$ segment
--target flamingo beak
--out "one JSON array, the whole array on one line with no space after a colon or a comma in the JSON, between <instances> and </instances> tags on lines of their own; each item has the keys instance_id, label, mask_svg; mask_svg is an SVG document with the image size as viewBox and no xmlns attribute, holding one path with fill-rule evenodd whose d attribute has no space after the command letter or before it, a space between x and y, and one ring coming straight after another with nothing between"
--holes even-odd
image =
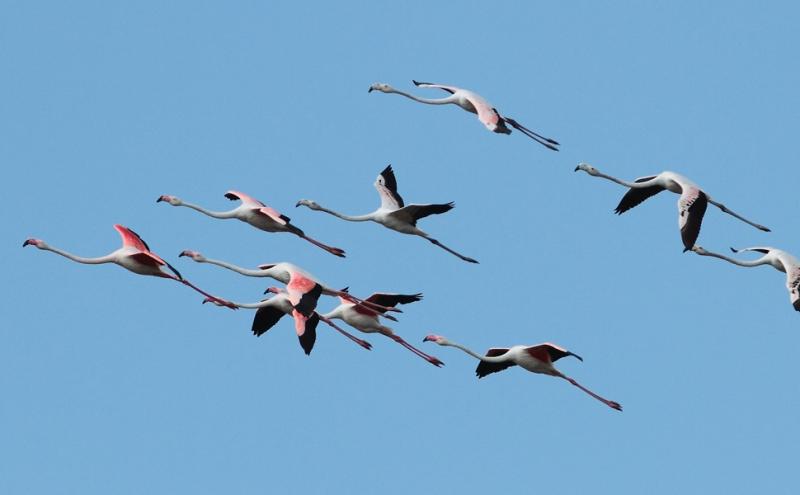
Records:
<instances>
[{"instance_id":1,"label":"flamingo beak","mask_svg":"<svg viewBox=\"0 0 800 495\"><path fill-rule=\"evenodd\" d=\"M301 205L301 201L298 201L295 206L295 207L299 207Z\"/></svg>"},{"instance_id":2,"label":"flamingo beak","mask_svg":"<svg viewBox=\"0 0 800 495\"><path fill-rule=\"evenodd\" d=\"M576 166L574 170L576 172L580 170L580 167L578 166Z\"/></svg>"},{"instance_id":3,"label":"flamingo beak","mask_svg":"<svg viewBox=\"0 0 800 495\"><path fill-rule=\"evenodd\" d=\"M166 201L166 197L165 195L161 195L157 200L156 202L158 203L159 202Z\"/></svg>"},{"instance_id":4,"label":"flamingo beak","mask_svg":"<svg viewBox=\"0 0 800 495\"><path fill-rule=\"evenodd\" d=\"M25 240L22 246L23 247L27 247L25 246L31 245L33 244L30 239L26 239L28 240Z\"/></svg>"},{"instance_id":5,"label":"flamingo beak","mask_svg":"<svg viewBox=\"0 0 800 495\"><path fill-rule=\"evenodd\" d=\"M179 257L189 256L189 251L187 250L183 250L179 255Z\"/></svg>"},{"instance_id":6,"label":"flamingo beak","mask_svg":"<svg viewBox=\"0 0 800 495\"><path fill-rule=\"evenodd\" d=\"M371 93L372 92L374 88L372 87L371 86L368 90L368 93Z\"/></svg>"}]
</instances>

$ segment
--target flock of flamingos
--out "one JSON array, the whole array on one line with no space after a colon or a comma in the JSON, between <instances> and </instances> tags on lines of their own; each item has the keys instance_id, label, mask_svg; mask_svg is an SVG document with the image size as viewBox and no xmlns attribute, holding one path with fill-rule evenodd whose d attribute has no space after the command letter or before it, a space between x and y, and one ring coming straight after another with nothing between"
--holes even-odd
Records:
<instances>
[{"instance_id":1,"label":"flock of flamingos","mask_svg":"<svg viewBox=\"0 0 800 495\"><path fill-rule=\"evenodd\" d=\"M310 354L316 339L316 326L322 321L363 348L370 350L372 345L337 326L332 320L341 320L363 333L379 333L393 340L435 366L444 365L439 359L414 347L381 322L381 318L397 321L391 313L401 311L395 306L420 301L422 294L375 293L365 299L358 298L345 289L337 290L326 285L298 266L285 262L248 269L226 262L207 258L198 252L187 250L179 254L200 263L210 263L250 277L268 277L285 284L285 288L271 287L264 292L274 296L256 303L236 303L211 295L189 282L169 263L151 251L146 242L134 231L121 225L114 225L122 238L122 247L105 256L90 258L78 256L52 246L39 239L27 239L23 244L54 252L79 263L90 264L114 263L135 273L175 280L202 294L207 302L233 309L248 308L257 309L251 329L258 337L273 327L285 314L293 317L300 344L306 354ZM750 247L732 252L753 251L764 254L757 260L745 261L708 251L695 244L708 204L760 230L769 232L768 228L744 218L710 196L707 192L682 175L667 171L628 182L605 174L582 162L574 170L612 181L629 188L614 212L622 214L659 192L667 190L678 194L678 220L684 250L719 258L743 267L751 267L768 264L787 275L786 284L794 310L800 311L800 261L787 252L769 247ZM406 204L398 192L397 181L391 166L387 166L379 175L374 185L380 196L381 206L370 214L351 216L323 207L311 200L302 199L297 204L353 222L373 221L398 232L419 236L470 264L479 262L450 248L417 227L417 222L427 216L445 213L454 207L453 203L431 204ZM620 404L597 395L554 367L553 363L566 356L579 356L552 343L504 348L490 348L484 356L440 335L427 335L423 341L457 348L479 360L475 374L480 378L516 365L532 372L562 378L613 409L622 410ZM510 134L509 126L551 150L558 151L558 142L527 129L512 118L502 115L482 97L470 91L452 86L412 81L417 87L441 89L450 94L440 99L422 98L381 83L373 84L368 91L399 94L418 102L433 105L454 104L475 115L493 133ZM225 197L241 203L230 211L212 211L170 195L163 195L156 201L193 209L216 219L237 219L266 232L288 232L338 257L345 257L345 252L308 236L286 216L256 199L238 191L228 191ZM339 297L340 306L323 315L315 311L320 295Z\"/></svg>"}]
</instances>

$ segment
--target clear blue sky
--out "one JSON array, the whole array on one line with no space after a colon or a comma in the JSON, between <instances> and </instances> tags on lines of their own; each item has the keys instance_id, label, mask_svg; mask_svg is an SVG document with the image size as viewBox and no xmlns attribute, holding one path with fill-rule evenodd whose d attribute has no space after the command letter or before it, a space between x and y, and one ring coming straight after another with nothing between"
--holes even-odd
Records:
<instances>
[{"instance_id":1,"label":"clear blue sky","mask_svg":"<svg viewBox=\"0 0 800 495\"><path fill-rule=\"evenodd\" d=\"M486 3L337 2L336 6L269 2L4 2L0 19L0 161L4 169L3 318L0 352L0 493L461 493L518 490L541 493L796 493L800 405L797 356L800 318L789 306L783 275L767 267L746 270L681 251L674 195L664 194L619 218L611 213L624 189L572 171L579 160L626 179L670 169L687 175L733 209L774 229L767 235L709 208L699 243L710 249L766 243L799 253L796 137L800 116L796 3L791 3L519 2L489 7ZM188 248L248 266L287 259L361 295L374 291L425 292L425 301L408 306L394 330L421 346L424 334L437 332L479 349L553 340L586 358L559 362L562 370L626 407L613 412L560 380L512 370L477 381L474 360L456 350L423 345L447 363L438 370L383 337L369 336L375 348L369 353L322 327L312 357L303 356L288 320L257 340L248 332L253 313L212 307L178 284L134 275L114 266L82 266L20 244L31 235L87 256L103 255L119 246L113 223L129 225L196 284L233 299L254 301L272 281L246 278L176 256ZM402 196L409 202L457 202L455 210L420 224L443 241L482 262L471 266L416 238L292 207L302 197L351 213L371 212L379 202L371 183L388 162L395 166ZM470 115L454 107L426 107L396 96L366 92L378 80L409 90L411 78L464 86L480 93L511 117L563 143L561 153L551 152L519 135L491 135ZM246 191L291 216L306 232L349 252L340 260L290 236L269 234L154 202L167 193L217 209L228 208L227 189Z\"/></svg>"}]
</instances>

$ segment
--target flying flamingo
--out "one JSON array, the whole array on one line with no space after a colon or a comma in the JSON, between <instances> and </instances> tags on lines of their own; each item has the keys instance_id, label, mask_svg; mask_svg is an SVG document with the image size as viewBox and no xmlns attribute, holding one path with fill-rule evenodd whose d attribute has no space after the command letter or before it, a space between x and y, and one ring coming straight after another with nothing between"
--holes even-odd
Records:
<instances>
[{"instance_id":1,"label":"flying flamingo","mask_svg":"<svg viewBox=\"0 0 800 495\"><path fill-rule=\"evenodd\" d=\"M745 261L739 260L720 254L708 251L700 246L694 246L693 251L699 255L719 258L739 266L746 267L753 267L763 265L770 265L779 271L786 273L786 287L789 292L791 304L796 311L800 311L800 261L796 257L785 251L770 247L755 247L740 249L729 248L735 253L743 251L750 251L764 253L762 257L752 261Z\"/></svg>"},{"instance_id":2,"label":"flying flamingo","mask_svg":"<svg viewBox=\"0 0 800 495\"><path fill-rule=\"evenodd\" d=\"M379 320L379 316L385 316L383 312L374 310L361 303L355 304L351 301L340 297L341 304L330 312L321 316L321 318L334 319L341 319L351 326L365 333L379 333L388 337L437 367L445 364L437 358L427 354L416 348L394 333L392 329L381 324ZM394 306L398 304L406 304L422 300L422 294L405 295L397 294L376 293L370 296L366 301L371 302L384 306Z\"/></svg>"},{"instance_id":3,"label":"flying flamingo","mask_svg":"<svg viewBox=\"0 0 800 495\"><path fill-rule=\"evenodd\" d=\"M510 134L511 130L506 125L510 125L517 130L553 151L558 151L559 142L540 135L526 128L511 118L502 116L489 102L479 95L471 91L453 86L421 82L411 80L417 87L428 88L438 88L450 93L450 96L440 99L432 99L422 98L394 88L384 83L376 83L371 85L368 92L377 91L385 93L396 93L418 102L433 105L439 105L454 104L467 111L476 114L489 131L502 134Z\"/></svg>"},{"instance_id":4,"label":"flying flamingo","mask_svg":"<svg viewBox=\"0 0 800 495\"><path fill-rule=\"evenodd\" d=\"M517 345L510 348L490 348L485 356L479 354L460 344L451 341L439 335L428 335L422 340L433 342L441 346L449 346L457 348L480 360L476 370L476 376L480 378L516 365L534 373L543 374L565 379L570 383L611 408L621 411L622 407L619 403L605 399L586 388L570 377L565 375L552 365L555 361L566 356L573 356L582 361L581 357L573 353L551 343L544 343L532 346Z\"/></svg>"},{"instance_id":5,"label":"flying flamingo","mask_svg":"<svg viewBox=\"0 0 800 495\"><path fill-rule=\"evenodd\" d=\"M295 310L286 291L274 288L268 288L266 292L274 292L274 296L257 303L246 303L232 302L236 307L253 309L257 310L250 330L258 337L270 330L285 314L294 316ZM312 322L315 328L319 320L324 322L343 335L367 350L371 350L372 346L369 342L358 338L342 329L330 320L322 317L315 310L313 314L306 322ZM312 348L306 349L301 338L301 346L308 355ZM207 299L204 303L213 301ZM304 332L309 331L304 328Z\"/></svg>"},{"instance_id":6,"label":"flying flamingo","mask_svg":"<svg viewBox=\"0 0 800 495\"><path fill-rule=\"evenodd\" d=\"M137 274L167 278L177 281L195 290L220 305L236 309L230 302L215 297L200 289L182 277L180 273L168 263L151 251L148 245L135 231L116 223L114 227L122 238L122 247L104 256L93 258L81 257L51 246L40 239L30 238L23 243L23 247L30 245L37 247L38 249L51 251L79 263L88 264L96 264L113 263ZM174 273L167 273L161 270L165 266Z\"/></svg>"},{"instance_id":7,"label":"flying flamingo","mask_svg":"<svg viewBox=\"0 0 800 495\"><path fill-rule=\"evenodd\" d=\"M403 312L399 309L386 307L373 303L365 301L352 295L348 292L333 289L320 281L315 277L296 265L286 262L259 265L257 269L248 269L224 261L207 258L199 252L191 250L183 250L178 257L188 257L197 263L206 263L222 267L240 274L251 277L268 277L288 285L293 274L300 274L312 280L322 286L322 294L330 296L342 297L356 303L362 303L379 311ZM396 321L392 315L385 315L386 318Z\"/></svg>"},{"instance_id":8,"label":"flying flamingo","mask_svg":"<svg viewBox=\"0 0 800 495\"><path fill-rule=\"evenodd\" d=\"M436 204L413 204L405 205L403 200L397 191L397 182L390 164L378 176L374 185L378 192L381 200L381 206L375 211L366 215L354 216L345 215L321 206L314 201L304 199L297 202L296 206L305 206L313 210L322 211L348 221L358 222L363 221L372 221L380 224L388 228L405 234L416 235L426 239L432 243L465 261L472 263L478 263L475 259L461 255L430 236L415 226L418 220L433 214L445 213L454 207L454 203Z\"/></svg>"},{"instance_id":9,"label":"flying flamingo","mask_svg":"<svg viewBox=\"0 0 800 495\"><path fill-rule=\"evenodd\" d=\"M211 217L221 219L238 219L258 229L269 232L289 232L321 248L338 257L345 257L345 252L341 249L326 245L308 236L300 229L290 223L290 218L281 214L276 210L245 194L235 191L228 191L224 196L232 201L240 200L241 204L232 210L221 212L211 211L199 206L185 202L175 196L163 195L158 198L157 202L166 202L173 206L183 206L191 208Z\"/></svg>"},{"instance_id":10,"label":"flying flamingo","mask_svg":"<svg viewBox=\"0 0 800 495\"><path fill-rule=\"evenodd\" d=\"M679 225L685 252L691 250L698 237L705 212L709 203L717 207L724 212L762 231L771 232L768 228L750 221L735 213L722 204L714 200L703 190L697 185L685 177L673 172L665 171L657 175L638 178L633 182L628 182L602 173L595 168L585 163L581 163L575 168L576 172L580 170L584 171L590 175L607 179L630 189L623 197L614 212L620 215L665 189L680 195L678 203L679 217Z\"/></svg>"}]
</instances>

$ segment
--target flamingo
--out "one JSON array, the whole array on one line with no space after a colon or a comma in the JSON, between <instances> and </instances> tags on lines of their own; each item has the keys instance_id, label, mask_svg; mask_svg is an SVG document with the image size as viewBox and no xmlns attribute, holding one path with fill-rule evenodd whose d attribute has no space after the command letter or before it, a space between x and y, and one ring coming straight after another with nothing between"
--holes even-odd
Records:
<instances>
[{"instance_id":1,"label":"flamingo","mask_svg":"<svg viewBox=\"0 0 800 495\"><path fill-rule=\"evenodd\" d=\"M441 367L444 363L437 358L421 351L394 333L392 329L381 324L379 320L379 316L385 316L382 311L373 309L362 303L354 303L346 298L340 297L341 304L328 313L321 315L321 318L332 319L341 319L351 326L365 333L379 333L388 337L437 367ZM384 306L394 306L398 304L406 304L422 300L422 294L405 295L401 294L374 293L365 301Z\"/></svg>"},{"instance_id":2,"label":"flamingo","mask_svg":"<svg viewBox=\"0 0 800 495\"><path fill-rule=\"evenodd\" d=\"M377 91L385 93L396 93L418 102L426 104L437 105L454 104L467 111L476 114L478 118L486 127L490 131L501 134L510 134L511 130L506 125L510 125L525 135L553 151L558 151L559 143L553 139L547 138L528 129L511 118L502 116L489 102L479 95L471 91L452 86L423 82L412 80L415 86L425 88L438 88L450 93L450 96L439 99L432 99L422 98L394 88L384 83L376 83L371 85L368 92Z\"/></svg>"},{"instance_id":3,"label":"flamingo","mask_svg":"<svg viewBox=\"0 0 800 495\"><path fill-rule=\"evenodd\" d=\"M762 231L770 232L769 228L750 221L732 211L722 204L714 200L703 190L697 185L682 175L673 172L665 171L653 176L641 177L632 182L628 182L602 173L594 167L585 163L579 163L575 171L584 171L590 175L607 179L630 189L624 196L615 210L616 214L620 215L665 189L680 195L678 203L679 217L679 225L684 248L683 252L691 250L698 237L705 212L709 203L717 207L722 211Z\"/></svg>"},{"instance_id":4,"label":"flamingo","mask_svg":"<svg viewBox=\"0 0 800 495\"><path fill-rule=\"evenodd\" d=\"M693 251L699 255L715 257L743 267L753 267L763 265L770 265L779 271L786 273L786 287L789 292L791 304L796 311L800 311L800 260L788 252L778 249L770 247L754 247L739 249L730 248L735 254L744 251L750 251L764 253L762 257L752 261L745 261L739 260L720 254L708 251L700 246L694 246Z\"/></svg>"},{"instance_id":5,"label":"flamingo","mask_svg":"<svg viewBox=\"0 0 800 495\"><path fill-rule=\"evenodd\" d=\"M530 346L517 345L510 348L490 348L484 356L479 354L460 344L453 342L442 336L432 334L425 337L422 342L430 341L442 346L455 347L481 361L476 368L476 374L479 379L493 373L501 371L513 366L517 365L531 372L562 378L599 401L616 410L621 411L623 407L618 403L604 398L586 388L570 377L565 375L553 366L554 362L566 356L573 356L583 362L583 358L552 343L546 343Z\"/></svg>"},{"instance_id":6,"label":"flamingo","mask_svg":"<svg viewBox=\"0 0 800 495\"><path fill-rule=\"evenodd\" d=\"M309 237L300 229L290 223L290 218L282 214L258 200L240 192L234 191L227 191L225 197L232 201L240 200L241 204L232 210L221 212L211 211L199 206L186 202L174 196L163 195L158 198L157 202L166 202L173 206L185 206L217 219L230 219L234 218L249 224L258 229L269 232L289 232L317 246L338 257L345 257L345 252L341 249L329 246Z\"/></svg>"},{"instance_id":7,"label":"flamingo","mask_svg":"<svg viewBox=\"0 0 800 495\"><path fill-rule=\"evenodd\" d=\"M81 257L52 246L39 239L30 238L23 242L23 247L30 245L39 249L53 252L76 262L86 264L97 264L114 263L136 274L168 278L179 282L191 288L217 303L232 309L237 309L231 303L211 295L195 286L187 280L170 264L151 251L148 245L135 231L115 223L114 227L122 238L122 247L104 256L93 258ZM161 270L165 266L173 273L168 273Z\"/></svg>"},{"instance_id":8,"label":"flamingo","mask_svg":"<svg viewBox=\"0 0 800 495\"><path fill-rule=\"evenodd\" d=\"M288 262L258 265L258 269L248 269L224 261L207 258L199 252L191 250L183 250L178 257L188 257L197 263L206 263L222 267L240 274L251 277L268 277L288 285L293 274L300 274L312 280L322 286L322 294L330 296L342 297L356 303L362 303L379 311L403 312L399 309L386 307L362 300L345 291L335 290L321 282L321 281L298 266ZM396 321L392 315L385 315L386 318Z\"/></svg>"},{"instance_id":9,"label":"flamingo","mask_svg":"<svg viewBox=\"0 0 800 495\"><path fill-rule=\"evenodd\" d=\"M325 212L347 221L359 222L364 221L372 221L380 224L388 228L405 234L416 235L426 239L435 245L470 263L479 263L475 259L462 255L446 246L415 226L418 220L433 214L440 214L451 210L454 206L453 202L442 204L413 204L405 205L403 200L397 191L397 182L391 165L388 165L378 176L374 185L378 192L381 200L381 206L373 212L365 215L355 216L345 215L323 207L311 200L303 199L297 202L296 207L305 206L313 210Z\"/></svg>"},{"instance_id":10,"label":"flamingo","mask_svg":"<svg viewBox=\"0 0 800 495\"><path fill-rule=\"evenodd\" d=\"M290 315L294 316L295 310L290 301L287 293L283 290L272 288L268 288L266 292L272 292L277 295L261 301L257 303L247 303L231 302L239 308L257 309L252 323L251 330L255 336L259 337L268 331L280 320L283 315ZM307 321L314 322L323 321L341 334L367 350L371 350L372 346L369 342L358 338L342 329L330 320L322 318L315 310L312 316ZM306 348L301 339L301 346L306 352ZM311 350L310 347L305 354L309 354ZM208 299L203 302L215 302ZM313 323L315 328L317 323Z\"/></svg>"}]
</instances>

